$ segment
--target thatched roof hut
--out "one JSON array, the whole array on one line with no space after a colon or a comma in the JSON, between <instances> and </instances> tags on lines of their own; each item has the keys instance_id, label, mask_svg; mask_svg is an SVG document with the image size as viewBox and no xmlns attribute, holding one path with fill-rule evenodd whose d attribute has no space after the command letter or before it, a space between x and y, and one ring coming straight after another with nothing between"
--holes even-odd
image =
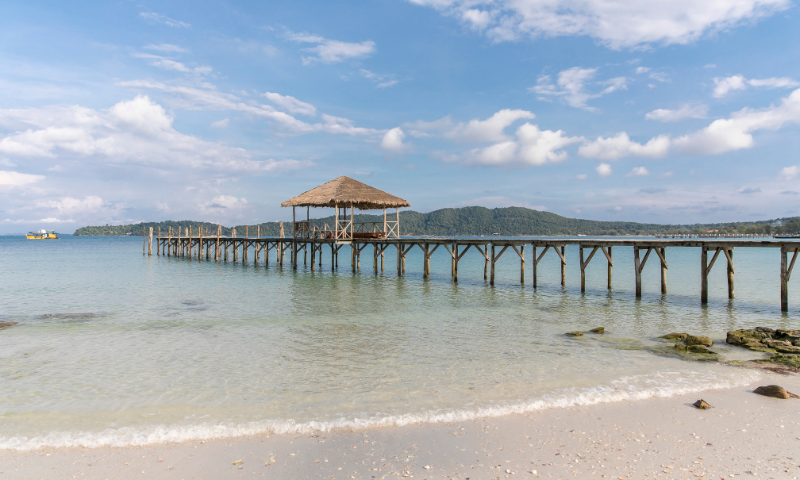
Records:
<instances>
[{"instance_id":1,"label":"thatched roof hut","mask_svg":"<svg viewBox=\"0 0 800 480\"><path fill-rule=\"evenodd\" d=\"M342 176L281 203L281 207L327 207L331 208L342 207L352 207L362 210L370 210L392 208L409 207L410 203L406 200L370 186L346 176Z\"/></svg>"}]
</instances>

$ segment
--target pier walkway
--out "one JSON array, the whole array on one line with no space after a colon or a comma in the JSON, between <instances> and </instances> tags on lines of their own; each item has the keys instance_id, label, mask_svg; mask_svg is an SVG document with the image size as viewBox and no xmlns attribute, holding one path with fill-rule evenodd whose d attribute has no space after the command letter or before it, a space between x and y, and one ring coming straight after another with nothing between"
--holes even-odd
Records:
<instances>
[{"instance_id":1,"label":"pier walkway","mask_svg":"<svg viewBox=\"0 0 800 480\"><path fill-rule=\"evenodd\" d=\"M361 257L365 250L372 255L374 273L384 272L385 252L391 248L396 252L397 274L401 276L405 273L406 256L412 249L419 248L423 254L423 277L429 277L431 256L438 250L444 251L451 260L452 281L458 281L458 265L465 253L471 249L478 251L484 259L484 278L490 285L494 284L496 263L505 253L516 254L520 261L520 280L524 283L526 272L526 248L530 249L530 262L532 266L532 287L537 288L537 266L551 249L561 264L561 284L565 285L566 267L565 246L578 245L580 253L581 290L586 291L585 269L596 255L607 262L607 288L612 288L613 247L633 247L636 297L642 296L642 272L651 255L661 268L661 293L667 294L667 247L700 247L701 303L708 303L708 275L718 259L724 259L726 263L729 298L734 298L734 249L751 248L780 248L780 295L781 311L788 311L788 283L800 249L800 241L782 240L665 239L655 238L633 239L590 238L582 239L522 237L518 239L498 238L389 238L339 240L332 238L241 237L213 235L192 235L188 229L185 235L153 236L152 227L147 236L145 231L143 253L153 254L153 243L156 243L156 255L183 256L216 261L262 262L269 264L270 252L275 251L275 261L283 266L285 260L296 269L301 250L305 264L310 253L312 270L323 267L323 250L330 250L330 268L337 269L340 249L345 245L350 246L351 268L353 272L361 269Z\"/></svg>"}]
</instances>

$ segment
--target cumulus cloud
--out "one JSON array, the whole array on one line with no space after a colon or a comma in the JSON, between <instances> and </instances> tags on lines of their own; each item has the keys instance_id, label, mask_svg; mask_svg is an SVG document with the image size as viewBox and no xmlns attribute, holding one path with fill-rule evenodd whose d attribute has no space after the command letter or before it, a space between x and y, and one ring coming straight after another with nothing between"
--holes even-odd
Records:
<instances>
[{"instance_id":1,"label":"cumulus cloud","mask_svg":"<svg viewBox=\"0 0 800 480\"><path fill-rule=\"evenodd\" d=\"M677 121L688 118L694 118L698 119L707 117L708 105L695 105L685 104L680 108L675 110L663 109L658 109L650 112L645 115L645 118L649 120L656 120L664 122L670 122Z\"/></svg>"},{"instance_id":2,"label":"cumulus cloud","mask_svg":"<svg viewBox=\"0 0 800 480\"><path fill-rule=\"evenodd\" d=\"M779 78L775 77L763 79L747 79L741 75L736 75L727 77L717 77L713 79L715 86L712 95L716 98L722 98L732 91L741 90L745 90L748 86L770 88L795 88L800 86L800 82L794 80L786 77Z\"/></svg>"},{"instance_id":3,"label":"cumulus cloud","mask_svg":"<svg viewBox=\"0 0 800 480\"><path fill-rule=\"evenodd\" d=\"M226 209L240 209L245 207L248 203L245 198L239 198L229 195L219 195L211 199L211 201L203 205L205 210Z\"/></svg>"},{"instance_id":4,"label":"cumulus cloud","mask_svg":"<svg viewBox=\"0 0 800 480\"><path fill-rule=\"evenodd\" d=\"M578 151L578 155L588 158L607 161L612 161L631 156L642 158L661 158L667 155L670 147L670 140L668 136L664 135L653 138L643 145L631 140L626 132L621 132L615 136L606 138L598 137L595 141L582 145Z\"/></svg>"},{"instance_id":5,"label":"cumulus cloud","mask_svg":"<svg viewBox=\"0 0 800 480\"><path fill-rule=\"evenodd\" d=\"M601 163L601 164L597 166L595 170L600 177L606 177L611 175L612 174L612 170L610 165L606 163Z\"/></svg>"},{"instance_id":6,"label":"cumulus cloud","mask_svg":"<svg viewBox=\"0 0 800 480\"><path fill-rule=\"evenodd\" d=\"M70 214L92 212L97 211L103 207L105 202L99 196L87 196L81 199L70 197L64 197L58 200L45 200L36 202L37 207L57 210L60 213L65 213Z\"/></svg>"},{"instance_id":7,"label":"cumulus cloud","mask_svg":"<svg viewBox=\"0 0 800 480\"><path fill-rule=\"evenodd\" d=\"M637 177L648 176L650 175L649 171L644 167L640 167L635 167L627 174L622 177L626 178Z\"/></svg>"},{"instance_id":8,"label":"cumulus cloud","mask_svg":"<svg viewBox=\"0 0 800 480\"><path fill-rule=\"evenodd\" d=\"M567 137L563 131L540 130L538 126L526 123L517 128L515 140L502 141L481 149L474 149L465 156L465 163L487 166L539 166L548 163L554 163L562 161L568 158L568 154L562 149L568 145L582 141L583 137Z\"/></svg>"},{"instance_id":9,"label":"cumulus cloud","mask_svg":"<svg viewBox=\"0 0 800 480\"><path fill-rule=\"evenodd\" d=\"M4 171L0 170L0 185L7 186L16 187L28 185L42 180L46 177L39 175L26 174L14 171Z\"/></svg>"},{"instance_id":10,"label":"cumulus cloud","mask_svg":"<svg viewBox=\"0 0 800 480\"><path fill-rule=\"evenodd\" d=\"M648 72L652 69L651 68L642 66L640 66L636 68L635 73L638 74L643 74Z\"/></svg>"},{"instance_id":11,"label":"cumulus cloud","mask_svg":"<svg viewBox=\"0 0 800 480\"><path fill-rule=\"evenodd\" d=\"M405 137L405 134L401 128L397 127L386 132L383 137L380 145L383 150L389 153L398 154L405 152L409 147L402 142Z\"/></svg>"},{"instance_id":12,"label":"cumulus cloud","mask_svg":"<svg viewBox=\"0 0 800 480\"><path fill-rule=\"evenodd\" d=\"M461 20L471 27L482 31L494 41L514 41L524 37L587 36L612 49L632 48L655 44L687 44L695 41L707 33L723 30L785 10L791 6L790 0L748 0L724 1L660 0L622 3L608 0L556 0L545 2L538 0L502 0L477 2L473 0L408 0L413 3L430 7ZM482 11L476 8L483 4Z\"/></svg>"},{"instance_id":13,"label":"cumulus cloud","mask_svg":"<svg viewBox=\"0 0 800 480\"><path fill-rule=\"evenodd\" d=\"M316 56L303 57L302 60L305 65L310 65L318 62L328 64L341 62L350 59L362 58L370 55L376 51L375 42L369 40L357 43L352 43L326 39L321 36L303 33L296 33L288 32L286 36L288 39L296 42L317 44L317 46L310 48L304 50L313 52Z\"/></svg>"},{"instance_id":14,"label":"cumulus cloud","mask_svg":"<svg viewBox=\"0 0 800 480\"><path fill-rule=\"evenodd\" d=\"M262 95L273 103L292 113L300 114L310 116L315 116L317 112L316 108L310 104L299 100L291 96L286 96L276 93L270 92L266 92Z\"/></svg>"},{"instance_id":15,"label":"cumulus cloud","mask_svg":"<svg viewBox=\"0 0 800 480\"><path fill-rule=\"evenodd\" d=\"M459 123L444 134L446 138L453 140L468 142L485 142L489 141L498 142L509 139L504 133L504 129L520 119L532 119L536 116L531 112L523 110L518 110L504 109L497 112L486 120L473 119L467 123Z\"/></svg>"},{"instance_id":16,"label":"cumulus cloud","mask_svg":"<svg viewBox=\"0 0 800 480\"><path fill-rule=\"evenodd\" d=\"M180 28L189 28L192 26L190 24L185 22L173 19L162 14L157 13L153 12L141 12L140 17L145 19L166 25L171 27Z\"/></svg>"},{"instance_id":17,"label":"cumulus cloud","mask_svg":"<svg viewBox=\"0 0 800 480\"><path fill-rule=\"evenodd\" d=\"M12 132L0 137L0 153L22 158L60 158L66 156L95 159L102 162L147 165L157 165L161 168L183 167L210 168L234 171L267 171L282 168L295 168L308 165L292 160L276 160L257 161L245 150L202 140L194 136L182 134L173 128L173 120L162 107L145 96L138 96L132 100L120 102L106 110L95 110L78 106L60 106L37 108L0 110L0 128L11 128Z\"/></svg>"},{"instance_id":18,"label":"cumulus cloud","mask_svg":"<svg viewBox=\"0 0 800 480\"><path fill-rule=\"evenodd\" d=\"M796 165L792 165L794 166L785 167L781 170L780 174L783 178L787 180L791 180L797 177L800 172L800 166Z\"/></svg>"},{"instance_id":19,"label":"cumulus cloud","mask_svg":"<svg viewBox=\"0 0 800 480\"><path fill-rule=\"evenodd\" d=\"M229 119L227 118L225 119L213 122L211 124L212 127L218 129L223 129L228 127L229 123Z\"/></svg>"},{"instance_id":20,"label":"cumulus cloud","mask_svg":"<svg viewBox=\"0 0 800 480\"><path fill-rule=\"evenodd\" d=\"M620 90L627 89L627 78L619 77L600 82L591 82L595 84L606 85L600 92L592 93L586 90L586 86L595 76L597 69L593 68L586 68L575 67L559 72L555 85L548 74L540 76L535 87L530 87L529 91L536 93L540 100L548 101L554 98L562 98L568 105L591 111L597 110L587 105L586 101Z\"/></svg>"}]
</instances>

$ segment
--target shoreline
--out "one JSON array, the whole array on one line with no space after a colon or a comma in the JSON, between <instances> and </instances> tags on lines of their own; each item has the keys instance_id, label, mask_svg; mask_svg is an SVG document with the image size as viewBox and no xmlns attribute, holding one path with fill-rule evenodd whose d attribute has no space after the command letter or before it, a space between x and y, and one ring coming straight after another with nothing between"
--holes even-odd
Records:
<instances>
[{"instance_id":1,"label":"shoreline","mask_svg":"<svg viewBox=\"0 0 800 480\"><path fill-rule=\"evenodd\" d=\"M261 435L116 448L47 448L31 451L0 451L0 479L52 478L55 471L58 478L141 478L168 479L248 477L362 479L383 478L537 478L735 478L752 473L765 478L800 478L800 399L779 400L751 393L759 385L777 384L800 394L800 376L764 372L758 380L745 386L646 399L547 409L526 413L444 423L427 423L305 434ZM690 405L701 397L714 407L710 410L697 410Z\"/></svg>"}]
</instances>

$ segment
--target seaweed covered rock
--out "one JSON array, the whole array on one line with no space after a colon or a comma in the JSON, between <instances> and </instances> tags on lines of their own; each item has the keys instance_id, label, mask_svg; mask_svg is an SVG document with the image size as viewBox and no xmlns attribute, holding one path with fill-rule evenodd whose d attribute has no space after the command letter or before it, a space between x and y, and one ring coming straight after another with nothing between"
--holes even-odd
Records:
<instances>
[{"instance_id":1,"label":"seaweed covered rock","mask_svg":"<svg viewBox=\"0 0 800 480\"><path fill-rule=\"evenodd\" d=\"M590 333L599 334L605 334L604 327L598 327L590 330Z\"/></svg>"},{"instance_id":2,"label":"seaweed covered rock","mask_svg":"<svg viewBox=\"0 0 800 480\"><path fill-rule=\"evenodd\" d=\"M713 345L713 341L709 337L701 336L688 335L685 340L686 345L695 346L699 345L709 347Z\"/></svg>"},{"instance_id":3,"label":"seaweed covered rock","mask_svg":"<svg viewBox=\"0 0 800 480\"><path fill-rule=\"evenodd\" d=\"M0 330L11 327L18 324L18 322L6 321L0 321Z\"/></svg>"},{"instance_id":4,"label":"seaweed covered rock","mask_svg":"<svg viewBox=\"0 0 800 480\"><path fill-rule=\"evenodd\" d=\"M689 335L688 333L671 333L660 337L666 340L677 341L685 341L686 339Z\"/></svg>"},{"instance_id":5,"label":"seaweed covered rock","mask_svg":"<svg viewBox=\"0 0 800 480\"><path fill-rule=\"evenodd\" d=\"M564 335L575 337L580 337L584 335L583 332L575 331L571 332L564 333L566 334Z\"/></svg>"},{"instance_id":6,"label":"seaweed covered rock","mask_svg":"<svg viewBox=\"0 0 800 480\"><path fill-rule=\"evenodd\" d=\"M771 385L767 386L761 386L755 389L753 393L761 395L766 396L782 399L796 398L800 398L800 396L794 394L785 390L784 388L777 385Z\"/></svg>"},{"instance_id":7,"label":"seaweed covered rock","mask_svg":"<svg viewBox=\"0 0 800 480\"><path fill-rule=\"evenodd\" d=\"M729 344L743 347L756 351L800 354L800 330L795 330L781 329L775 330L764 327L758 327L751 329L745 329L730 331L727 334L726 342Z\"/></svg>"}]
</instances>

